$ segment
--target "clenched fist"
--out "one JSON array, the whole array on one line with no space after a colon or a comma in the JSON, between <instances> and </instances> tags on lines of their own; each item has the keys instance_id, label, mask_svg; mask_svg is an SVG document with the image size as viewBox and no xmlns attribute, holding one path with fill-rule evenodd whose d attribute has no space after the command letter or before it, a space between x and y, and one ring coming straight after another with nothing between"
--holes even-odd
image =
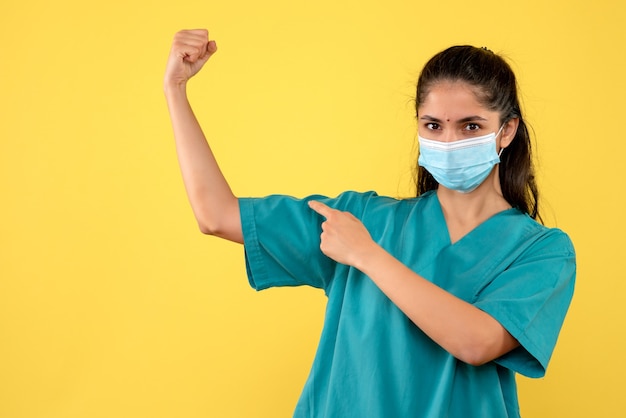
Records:
<instances>
[{"instance_id":1,"label":"clenched fist","mask_svg":"<svg viewBox=\"0 0 626 418\"><path fill-rule=\"evenodd\" d=\"M171 87L182 86L201 69L208 60L217 50L217 46L214 40L209 40L208 30L203 29L198 29L194 30L184 30L177 33L174 38L167 64L164 81L165 88Z\"/></svg>"}]
</instances>

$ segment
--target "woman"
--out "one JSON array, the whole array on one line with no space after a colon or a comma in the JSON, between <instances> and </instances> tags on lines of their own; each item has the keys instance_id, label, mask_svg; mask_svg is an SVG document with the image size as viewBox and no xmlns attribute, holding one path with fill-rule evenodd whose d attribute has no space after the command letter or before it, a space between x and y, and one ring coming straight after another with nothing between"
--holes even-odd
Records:
<instances>
[{"instance_id":1,"label":"woman","mask_svg":"<svg viewBox=\"0 0 626 418\"><path fill-rule=\"evenodd\" d=\"M436 55L425 66L418 81L416 103L419 142L418 197L398 200L369 193L346 192L333 199L315 195L301 200L281 195L258 199L236 198L222 175L186 97L186 83L218 49L205 30L179 31L174 40L165 75L165 86L184 183L201 232L244 244L249 281L256 289L304 284L324 289L328 297L325 324L313 366L293 416L302 417L519 417L515 372L532 377L543 376L573 293L575 270L574 249L566 233L537 224L537 194L532 171L528 133L518 103L515 78L509 66L491 51L470 47L453 47Z\"/></svg>"}]
</instances>

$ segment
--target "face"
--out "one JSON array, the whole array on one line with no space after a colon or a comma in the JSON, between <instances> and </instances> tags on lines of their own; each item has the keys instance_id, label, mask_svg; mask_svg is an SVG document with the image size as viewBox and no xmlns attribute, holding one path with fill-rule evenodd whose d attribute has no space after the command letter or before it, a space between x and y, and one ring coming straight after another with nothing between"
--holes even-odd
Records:
<instances>
[{"instance_id":1,"label":"face","mask_svg":"<svg viewBox=\"0 0 626 418\"><path fill-rule=\"evenodd\" d=\"M478 101L474 88L468 84L460 81L454 82L444 81L433 85L418 110L418 131L420 136L427 139L445 142L449 142L476 137L498 132L500 128L500 113L488 109ZM506 123L497 139L497 151L509 145L515 134L518 123L517 118Z\"/></svg>"}]
</instances>

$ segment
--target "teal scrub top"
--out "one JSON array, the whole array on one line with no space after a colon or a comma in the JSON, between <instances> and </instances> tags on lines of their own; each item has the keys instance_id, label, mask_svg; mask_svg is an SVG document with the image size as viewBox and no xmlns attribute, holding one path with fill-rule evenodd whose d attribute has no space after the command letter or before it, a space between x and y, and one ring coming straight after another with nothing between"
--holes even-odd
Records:
<instances>
[{"instance_id":1,"label":"teal scrub top","mask_svg":"<svg viewBox=\"0 0 626 418\"><path fill-rule=\"evenodd\" d=\"M335 198L316 196L300 199L284 196L239 199L249 283L257 290L278 286L307 285L323 289L328 297L324 325L313 364L293 417L369 418L438 417L520 417L514 373L536 378L544 375L573 293L576 266L573 246L567 235L560 230L544 227L514 208L497 213L452 245L437 194L432 191L414 199L399 200L368 193L346 192ZM401 312L373 282L359 270L333 261L319 251L322 216L308 208L307 200L320 200L333 208L350 212L362 221L374 240L387 251L418 274L491 315L519 341L520 347L489 363L476 367L458 360L429 338Z\"/></svg>"}]
</instances>

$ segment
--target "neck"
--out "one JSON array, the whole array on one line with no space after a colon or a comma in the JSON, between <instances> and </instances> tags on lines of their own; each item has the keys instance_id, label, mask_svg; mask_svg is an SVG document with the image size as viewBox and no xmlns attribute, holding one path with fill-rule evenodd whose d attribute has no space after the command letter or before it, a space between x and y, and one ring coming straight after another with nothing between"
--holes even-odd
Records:
<instances>
[{"instance_id":1,"label":"neck","mask_svg":"<svg viewBox=\"0 0 626 418\"><path fill-rule=\"evenodd\" d=\"M476 224L481 222L499 212L511 208L511 206L504 198L501 191L499 180L498 166L496 166L482 184L472 192L468 193L463 193L448 189L440 185L437 190L437 195L445 215L447 219L464 224Z\"/></svg>"}]
</instances>

